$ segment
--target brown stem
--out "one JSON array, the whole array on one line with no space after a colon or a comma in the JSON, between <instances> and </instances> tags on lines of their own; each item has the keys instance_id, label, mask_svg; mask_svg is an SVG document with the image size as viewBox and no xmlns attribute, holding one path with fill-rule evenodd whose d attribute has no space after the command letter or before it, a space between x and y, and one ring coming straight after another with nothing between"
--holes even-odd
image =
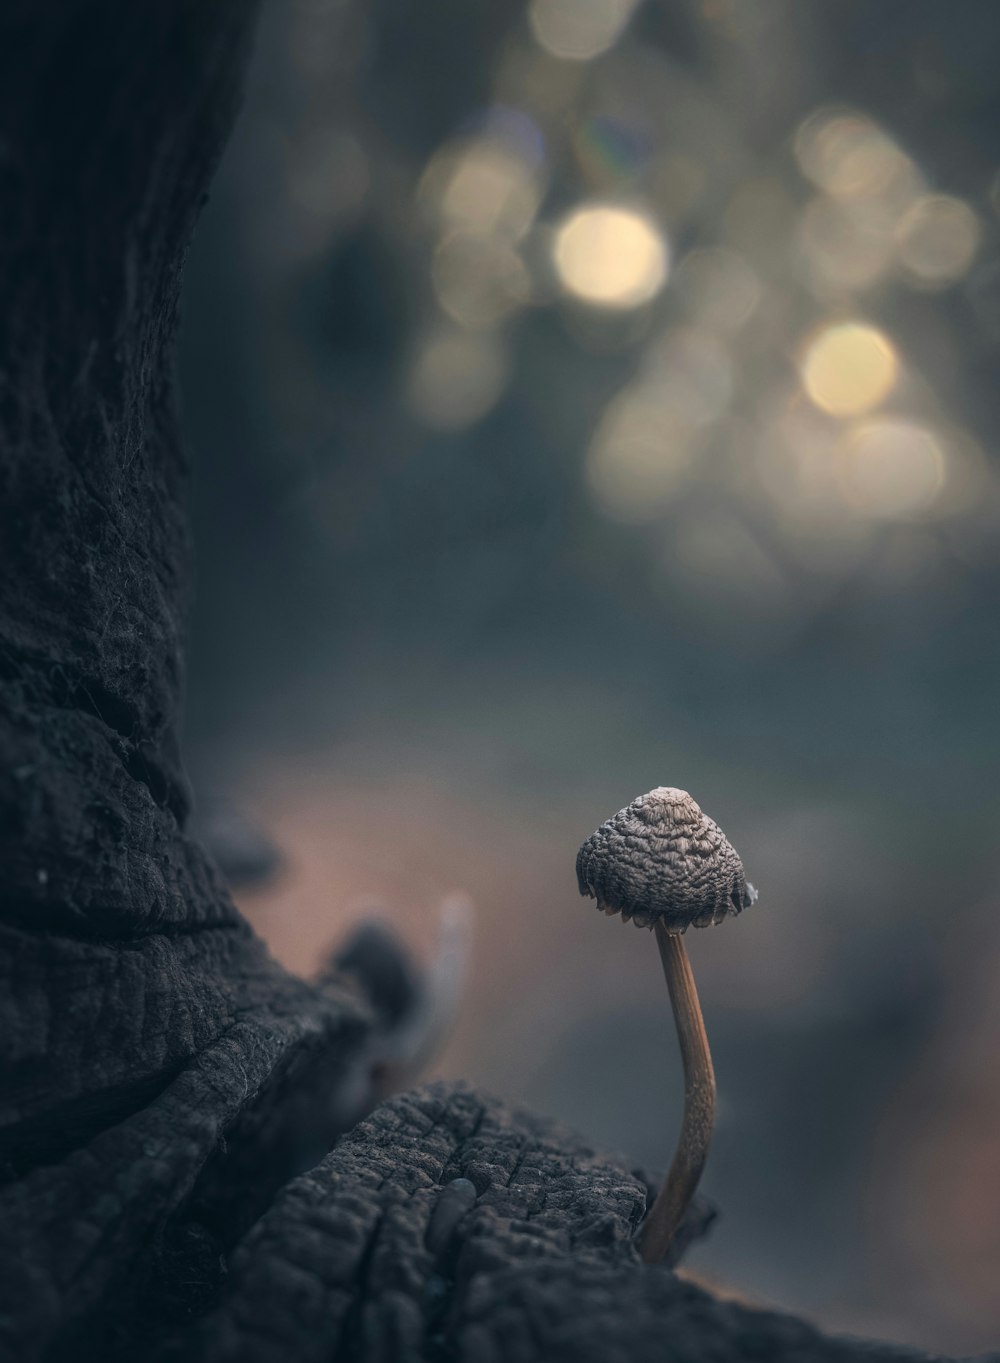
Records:
<instances>
[{"instance_id":1,"label":"brown stem","mask_svg":"<svg viewBox=\"0 0 1000 1363\"><path fill-rule=\"evenodd\" d=\"M680 1137L668 1175L641 1229L639 1248L644 1263L658 1263L664 1259L696 1189L706 1160L714 1122L716 1089L713 1065L694 979L682 935L670 933L661 921L656 923L655 932L670 996L678 1035L685 1077L685 1101Z\"/></svg>"}]
</instances>

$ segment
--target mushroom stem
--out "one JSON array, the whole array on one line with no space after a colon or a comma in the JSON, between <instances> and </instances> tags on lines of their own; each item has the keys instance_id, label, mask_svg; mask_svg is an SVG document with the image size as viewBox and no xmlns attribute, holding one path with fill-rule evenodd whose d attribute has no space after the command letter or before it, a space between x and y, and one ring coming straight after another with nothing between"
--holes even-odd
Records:
<instances>
[{"instance_id":1,"label":"mushroom stem","mask_svg":"<svg viewBox=\"0 0 1000 1363\"><path fill-rule=\"evenodd\" d=\"M714 1071L702 1014L692 971L682 936L669 931L660 920L656 922L655 931L676 1024L685 1077L685 1099L680 1137L668 1175L641 1229L639 1243L641 1257L645 1263L658 1263L664 1259L696 1189L706 1160L714 1123L716 1091Z\"/></svg>"}]
</instances>

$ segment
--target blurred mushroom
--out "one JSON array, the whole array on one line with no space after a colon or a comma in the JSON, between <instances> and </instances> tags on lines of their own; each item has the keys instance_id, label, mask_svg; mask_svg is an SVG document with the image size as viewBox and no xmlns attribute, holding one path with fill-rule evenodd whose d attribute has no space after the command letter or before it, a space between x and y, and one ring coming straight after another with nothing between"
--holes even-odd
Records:
<instances>
[{"instance_id":1,"label":"blurred mushroom","mask_svg":"<svg viewBox=\"0 0 1000 1363\"><path fill-rule=\"evenodd\" d=\"M423 1075L442 1050L455 1024L468 977L475 911L471 900L461 893L453 893L440 903L438 938L435 952L424 974L422 993L417 1005L402 1023L386 1035L379 1070L383 1092L390 1093L405 1088Z\"/></svg>"},{"instance_id":2,"label":"blurred mushroom","mask_svg":"<svg viewBox=\"0 0 1000 1363\"><path fill-rule=\"evenodd\" d=\"M259 889L271 883L283 868L283 855L268 834L243 812L221 797L206 796L199 800L193 823L194 831L213 858L229 887L234 890Z\"/></svg>"},{"instance_id":3,"label":"blurred mushroom","mask_svg":"<svg viewBox=\"0 0 1000 1363\"><path fill-rule=\"evenodd\" d=\"M741 912L758 898L756 890L747 883L741 859L719 828L685 790L661 786L641 796L602 825L583 843L576 860L580 894L595 898L599 909L655 931L675 1018L685 1077L685 1102L680 1138L668 1175L639 1233L641 1257L649 1264L664 1260L696 1189L707 1156L715 1115L715 1078L699 1000L682 936L689 926L704 927Z\"/></svg>"},{"instance_id":4,"label":"blurred mushroom","mask_svg":"<svg viewBox=\"0 0 1000 1363\"><path fill-rule=\"evenodd\" d=\"M397 931L388 923L372 917L362 922L332 955L319 980L349 975L371 1007L375 1022L371 1043L356 1074L345 1076L342 1086L342 1110L360 1115L387 1096L416 1082L440 1053L456 1021L468 975L474 917L473 904L462 894L451 894L439 906L439 930L436 951L426 968L417 963Z\"/></svg>"}]
</instances>

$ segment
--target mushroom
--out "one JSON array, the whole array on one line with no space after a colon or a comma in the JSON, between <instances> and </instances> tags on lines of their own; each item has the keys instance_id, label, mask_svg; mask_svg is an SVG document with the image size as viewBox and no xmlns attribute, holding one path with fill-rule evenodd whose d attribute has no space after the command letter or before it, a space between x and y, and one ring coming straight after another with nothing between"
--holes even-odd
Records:
<instances>
[{"instance_id":1,"label":"mushroom","mask_svg":"<svg viewBox=\"0 0 1000 1363\"><path fill-rule=\"evenodd\" d=\"M639 797L599 827L581 846L576 863L580 894L596 899L598 909L655 931L678 1034L685 1079L684 1113L678 1145L667 1178L639 1232L640 1255L646 1263L659 1263L666 1256L695 1191L705 1163L714 1123L716 1086L711 1056L695 984L682 935L689 926L704 927L739 913L757 899L757 891L747 883L741 859L722 832L685 790L660 786Z\"/></svg>"}]
</instances>

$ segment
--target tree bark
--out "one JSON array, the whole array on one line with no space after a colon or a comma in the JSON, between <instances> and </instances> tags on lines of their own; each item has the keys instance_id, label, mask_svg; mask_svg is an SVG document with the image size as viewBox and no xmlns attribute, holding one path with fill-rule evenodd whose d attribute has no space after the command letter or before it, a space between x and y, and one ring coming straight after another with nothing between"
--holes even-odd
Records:
<instances>
[{"instance_id":1,"label":"tree bark","mask_svg":"<svg viewBox=\"0 0 1000 1363\"><path fill-rule=\"evenodd\" d=\"M462 1089L435 1088L393 1099L356 1124L371 1099L369 1069L380 1026L377 1010L343 972L309 985L279 969L236 911L206 855L186 831L189 797L176 742L188 573L184 462L174 408L172 354L183 253L234 113L255 8L249 0L8 0L0 24L0 1068L0 1358L13 1359L389 1360L844 1359L877 1356L879 1348L827 1340L802 1322L721 1303L662 1269L642 1266L632 1240L650 1191L642 1179L570 1137Z\"/></svg>"},{"instance_id":2,"label":"tree bark","mask_svg":"<svg viewBox=\"0 0 1000 1363\"><path fill-rule=\"evenodd\" d=\"M314 989L280 971L238 915L204 853L185 833L189 801L177 744L182 628L189 584L184 465L174 406L172 354L183 253L234 112L255 7L245 0L66 1L45 5L17 0L0 19L0 553L0 1048L0 1158L5 1176L0 1219L0 1348L13 1358L80 1354L79 1337L91 1317L115 1313L156 1258L171 1263L171 1217L211 1182L215 1221L225 1219L226 1183L234 1168L258 1159L260 1201L306 1158L327 1148L338 1119L327 1094L361 1047L368 1024L363 1002L337 983ZM273 1105L292 1084L322 1088L294 1142L274 1117Z\"/></svg>"}]
</instances>

